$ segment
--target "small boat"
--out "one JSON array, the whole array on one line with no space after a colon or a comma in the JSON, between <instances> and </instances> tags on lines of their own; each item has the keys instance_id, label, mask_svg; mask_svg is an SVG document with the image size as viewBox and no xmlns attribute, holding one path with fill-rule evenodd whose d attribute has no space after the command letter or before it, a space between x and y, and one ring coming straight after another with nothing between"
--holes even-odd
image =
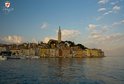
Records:
<instances>
[{"instance_id":1,"label":"small boat","mask_svg":"<svg viewBox=\"0 0 124 84\"><path fill-rule=\"evenodd\" d=\"M16 56L8 56L7 59L22 59L20 57Z\"/></svg>"},{"instance_id":2,"label":"small boat","mask_svg":"<svg viewBox=\"0 0 124 84\"><path fill-rule=\"evenodd\" d=\"M37 56L32 56L31 59L39 59L41 57Z\"/></svg>"},{"instance_id":3,"label":"small boat","mask_svg":"<svg viewBox=\"0 0 124 84\"><path fill-rule=\"evenodd\" d=\"M5 56L0 55L0 60L7 60L7 57Z\"/></svg>"}]
</instances>

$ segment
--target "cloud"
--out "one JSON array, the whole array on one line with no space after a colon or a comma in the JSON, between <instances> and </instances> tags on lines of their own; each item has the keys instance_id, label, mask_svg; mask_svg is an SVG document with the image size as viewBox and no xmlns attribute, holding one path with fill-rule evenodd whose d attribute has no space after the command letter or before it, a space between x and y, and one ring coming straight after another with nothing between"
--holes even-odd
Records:
<instances>
[{"instance_id":1,"label":"cloud","mask_svg":"<svg viewBox=\"0 0 124 84\"><path fill-rule=\"evenodd\" d=\"M32 38L32 42L35 43L37 43L37 40L34 38Z\"/></svg>"},{"instance_id":2,"label":"cloud","mask_svg":"<svg viewBox=\"0 0 124 84\"><path fill-rule=\"evenodd\" d=\"M102 8L98 9L98 12L102 12L106 11L106 8Z\"/></svg>"},{"instance_id":3,"label":"cloud","mask_svg":"<svg viewBox=\"0 0 124 84\"><path fill-rule=\"evenodd\" d=\"M107 15L119 12L121 10L121 6L118 6L120 5L116 3L120 3L120 1L116 1L114 2L110 2L110 5L109 3L107 7L109 8L106 8L102 6L101 7L103 8L99 8L97 11L102 13L102 15L101 15L97 17L96 16L96 20L100 20L106 16ZM110 0L99 0L99 2L98 3L103 5L104 4L108 3ZM112 7L111 8L111 6L112 6ZM110 10L107 10L108 9Z\"/></svg>"},{"instance_id":4,"label":"cloud","mask_svg":"<svg viewBox=\"0 0 124 84\"><path fill-rule=\"evenodd\" d=\"M100 43L104 43L107 42L105 43L111 42L109 43L114 42L120 40L124 35L119 33L109 34L111 35L105 35L98 33L96 35L92 35L92 39L93 39L100 42ZM95 38L94 39L94 37L95 37Z\"/></svg>"},{"instance_id":5,"label":"cloud","mask_svg":"<svg viewBox=\"0 0 124 84\"><path fill-rule=\"evenodd\" d=\"M118 48L116 47L121 47L123 45L124 41L124 34L120 33L105 34L98 32L93 32L95 33L91 32L89 37L88 37L84 43L84 45L90 48L99 48L103 50L104 52L105 50L105 54L113 55L114 51L114 49ZM118 54L119 56L119 53L116 54L115 52L116 56Z\"/></svg>"},{"instance_id":6,"label":"cloud","mask_svg":"<svg viewBox=\"0 0 124 84\"><path fill-rule=\"evenodd\" d=\"M78 36L80 35L80 31L72 29L68 30L70 29L63 29L62 31L61 29L62 36L62 40L75 40L77 36ZM44 38L43 41L43 42L47 43L50 39L54 39L57 40L57 36L48 36ZM58 30L56 32L58 35Z\"/></svg>"},{"instance_id":7,"label":"cloud","mask_svg":"<svg viewBox=\"0 0 124 84\"><path fill-rule=\"evenodd\" d=\"M0 42L3 43L16 43L17 44L22 42L23 40L21 36L11 35L13 36L10 35L8 36L0 37Z\"/></svg>"},{"instance_id":8,"label":"cloud","mask_svg":"<svg viewBox=\"0 0 124 84\"><path fill-rule=\"evenodd\" d=\"M43 41L44 43L48 43L49 40L52 39L56 40L56 36L48 36L44 38Z\"/></svg>"},{"instance_id":9,"label":"cloud","mask_svg":"<svg viewBox=\"0 0 124 84\"><path fill-rule=\"evenodd\" d=\"M121 8L118 6L114 6L113 9L108 11L104 13L100 16L95 19L98 20L99 20L103 18L104 17L106 16L104 15L108 15L112 13L117 13ZM99 10L98 10L99 12L101 11Z\"/></svg>"},{"instance_id":10,"label":"cloud","mask_svg":"<svg viewBox=\"0 0 124 84\"><path fill-rule=\"evenodd\" d=\"M97 39L101 37L101 34L97 32L91 32L91 34L90 38L93 39Z\"/></svg>"},{"instance_id":11,"label":"cloud","mask_svg":"<svg viewBox=\"0 0 124 84\"><path fill-rule=\"evenodd\" d=\"M43 40L44 43L46 43L52 38L48 37L45 37Z\"/></svg>"},{"instance_id":12,"label":"cloud","mask_svg":"<svg viewBox=\"0 0 124 84\"><path fill-rule=\"evenodd\" d=\"M121 6L117 6L117 5L113 7L112 10L106 12L102 15L104 16L109 14L118 12L121 8L119 7Z\"/></svg>"},{"instance_id":13,"label":"cloud","mask_svg":"<svg viewBox=\"0 0 124 84\"><path fill-rule=\"evenodd\" d=\"M99 4L105 4L110 0L99 0L98 3Z\"/></svg>"},{"instance_id":14,"label":"cloud","mask_svg":"<svg viewBox=\"0 0 124 84\"><path fill-rule=\"evenodd\" d=\"M89 33L88 38L84 41L86 42L83 42L87 47L92 48L101 48L105 50L109 49L110 47L113 48L113 46L117 45L116 46L120 45L120 41L121 42L123 42L121 44L123 44L124 40L124 34L120 33L110 33L109 29L110 31L111 27L111 24L110 26L104 25L99 25L96 27L97 26L93 27L93 29L88 31L90 32ZM121 24L124 23L124 22L122 19L120 22L119 20L119 24L121 21ZM92 28L92 26L90 27Z\"/></svg>"},{"instance_id":15,"label":"cloud","mask_svg":"<svg viewBox=\"0 0 124 84\"><path fill-rule=\"evenodd\" d=\"M113 8L113 11L116 12L120 10L121 9L120 6L115 5Z\"/></svg>"},{"instance_id":16,"label":"cloud","mask_svg":"<svg viewBox=\"0 0 124 84\"><path fill-rule=\"evenodd\" d=\"M60 32L62 32L62 36L63 40L70 40L74 39L78 36L80 35L80 31L76 30L71 29L73 30L71 30L65 29Z\"/></svg>"},{"instance_id":17,"label":"cloud","mask_svg":"<svg viewBox=\"0 0 124 84\"><path fill-rule=\"evenodd\" d=\"M119 55L121 53L122 55L122 52L119 52L121 50L120 48L122 45L124 50L123 42L124 44L124 34L122 33L118 33L120 32L113 31L113 28L122 28L122 27L124 23L124 19L122 17L122 20L118 21L115 22L108 25L100 25L95 28L93 28L89 29L89 34L88 37L85 42L84 42L87 47L96 48L100 48L104 50L105 51L105 55L107 50L109 54L112 55L113 55L113 53L117 55L117 54ZM121 9L121 4L120 4L122 0L117 0L113 1L111 0L99 0L98 3L100 6L101 7L97 10L100 14L100 16L96 17L96 20L101 20L101 19L106 17L106 15L110 15L109 16L113 14L118 14L118 13L122 8ZM89 28L89 24L88 27Z\"/></svg>"},{"instance_id":18,"label":"cloud","mask_svg":"<svg viewBox=\"0 0 124 84\"><path fill-rule=\"evenodd\" d=\"M109 25L100 25L96 26L100 28L99 29L101 32L102 34L102 32L106 32L111 29L115 28L119 28L117 27L120 26L124 24L124 19L122 19L122 20L114 22ZM95 28L94 30L99 30L97 29L99 28Z\"/></svg>"},{"instance_id":19,"label":"cloud","mask_svg":"<svg viewBox=\"0 0 124 84\"><path fill-rule=\"evenodd\" d=\"M44 22L41 26L41 29L45 29L48 28L49 24L48 26L48 23Z\"/></svg>"},{"instance_id":20,"label":"cloud","mask_svg":"<svg viewBox=\"0 0 124 84\"><path fill-rule=\"evenodd\" d=\"M115 5L119 3L119 1L114 1L116 2L112 2L109 4L114 5Z\"/></svg>"},{"instance_id":21,"label":"cloud","mask_svg":"<svg viewBox=\"0 0 124 84\"><path fill-rule=\"evenodd\" d=\"M112 13L114 11L108 11L103 14L103 15L107 15Z\"/></svg>"},{"instance_id":22,"label":"cloud","mask_svg":"<svg viewBox=\"0 0 124 84\"><path fill-rule=\"evenodd\" d=\"M122 21L114 22L111 26L112 29L114 27L117 26L124 24L124 20L120 20Z\"/></svg>"},{"instance_id":23,"label":"cloud","mask_svg":"<svg viewBox=\"0 0 124 84\"><path fill-rule=\"evenodd\" d=\"M93 24L89 24L88 26L88 30L90 30L90 32L94 32L92 33L97 32L104 33L108 31L110 27L111 26L105 25L99 25Z\"/></svg>"},{"instance_id":24,"label":"cloud","mask_svg":"<svg viewBox=\"0 0 124 84\"><path fill-rule=\"evenodd\" d=\"M114 41L114 42L119 40L123 38L124 36L123 34L119 33L114 33L114 34L106 36L105 39L105 40L110 41L108 42Z\"/></svg>"},{"instance_id":25,"label":"cloud","mask_svg":"<svg viewBox=\"0 0 124 84\"><path fill-rule=\"evenodd\" d=\"M104 33L109 31L109 26L105 26L107 25L101 27L101 33Z\"/></svg>"},{"instance_id":26,"label":"cloud","mask_svg":"<svg viewBox=\"0 0 124 84\"><path fill-rule=\"evenodd\" d=\"M109 26L103 25L90 24L88 26L88 30L90 31L91 35L94 35L94 37L99 37L95 35L98 33L102 33L100 34L105 33L109 30Z\"/></svg>"},{"instance_id":27,"label":"cloud","mask_svg":"<svg viewBox=\"0 0 124 84\"><path fill-rule=\"evenodd\" d=\"M89 24L88 26L89 30L95 30L97 26L98 25L93 24Z\"/></svg>"}]
</instances>

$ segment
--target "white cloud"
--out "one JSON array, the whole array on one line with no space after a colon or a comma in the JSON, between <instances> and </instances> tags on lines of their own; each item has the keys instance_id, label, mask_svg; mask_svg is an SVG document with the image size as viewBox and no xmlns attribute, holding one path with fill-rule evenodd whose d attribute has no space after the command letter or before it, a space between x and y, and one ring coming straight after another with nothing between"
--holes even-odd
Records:
<instances>
[{"instance_id":1,"label":"white cloud","mask_svg":"<svg viewBox=\"0 0 124 84\"><path fill-rule=\"evenodd\" d=\"M103 15L107 15L112 13L114 11L108 11L103 14Z\"/></svg>"},{"instance_id":2,"label":"white cloud","mask_svg":"<svg viewBox=\"0 0 124 84\"><path fill-rule=\"evenodd\" d=\"M62 31L61 29L62 36L62 40L72 40L76 39L76 37L80 35L80 31L76 30L71 29L73 30L64 29ZM57 38L58 30L55 32L57 33L56 36L48 36L43 39L43 42L47 43L50 39L54 39L57 40Z\"/></svg>"},{"instance_id":3,"label":"white cloud","mask_svg":"<svg viewBox=\"0 0 124 84\"><path fill-rule=\"evenodd\" d=\"M117 5L113 7L112 10L110 10L104 13L103 16L113 13L115 13L119 11L121 9L119 5L118 7Z\"/></svg>"},{"instance_id":4,"label":"white cloud","mask_svg":"<svg viewBox=\"0 0 124 84\"><path fill-rule=\"evenodd\" d=\"M115 5L119 3L119 1L114 1L116 2L112 2L109 4L114 5Z\"/></svg>"},{"instance_id":5,"label":"white cloud","mask_svg":"<svg viewBox=\"0 0 124 84\"><path fill-rule=\"evenodd\" d=\"M89 31L89 34L87 39L86 40L85 45L88 47L95 48L93 47L98 48L100 48L106 51L109 51L109 55L110 53L112 56L113 52L115 54L120 54L120 49L116 49L117 48L123 46L123 50L124 48L123 44L124 42L124 35L123 33L119 33L114 31L114 34L113 32L113 28L122 28L122 27L124 23L124 19L121 20L113 23L112 23L109 25L102 25L102 26L100 25L96 28L91 28L92 30L93 31ZM116 1L108 0L99 0L100 7L104 7L102 8L100 8L96 11L100 12L101 15L96 18L96 20L101 20L99 19L105 18L106 15L109 15L118 13L121 9L121 3L120 5L121 0L114 0ZM103 8L105 7L106 9ZM116 50L114 50L115 48ZM89 29L89 26L88 27ZM122 55L122 52L121 53Z\"/></svg>"},{"instance_id":6,"label":"white cloud","mask_svg":"<svg viewBox=\"0 0 124 84\"><path fill-rule=\"evenodd\" d=\"M109 30L113 28L118 28L118 26L120 26L124 24L124 19L122 19L122 20L114 22L109 25L100 25L98 26L100 31L102 32L100 33L104 32L103 33L108 31ZM97 28L93 29L96 30L96 29ZM97 29L98 31L98 28Z\"/></svg>"},{"instance_id":7,"label":"white cloud","mask_svg":"<svg viewBox=\"0 0 124 84\"><path fill-rule=\"evenodd\" d=\"M0 42L5 43L16 43L17 44L22 42L23 40L21 36L12 35L14 36L9 35L9 36L0 37Z\"/></svg>"},{"instance_id":8,"label":"white cloud","mask_svg":"<svg viewBox=\"0 0 124 84\"><path fill-rule=\"evenodd\" d=\"M101 42L101 43L104 42L104 43L107 42L105 43L111 42L115 42L122 38L122 36L124 36L124 35L120 34L121 33L113 33L115 34L105 35L101 35L100 38L96 39L97 40Z\"/></svg>"},{"instance_id":9,"label":"white cloud","mask_svg":"<svg viewBox=\"0 0 124 84\"><path fill-rule=\"evenodd\" d=\"M93 39L97 39L101 37L101 34L97 32L91 32L91 34L90 38Z\"/></svg>"},{"instance_id":10,"label":"white cloud","mask_svg":"<svg viewBox=\"0 0 124 84\"><path fill-rule=\"evenodd\" d=\"M93 24L89 24L88 26L89 30L95 30L97 26L98 25Z\"/></svg>"},{"instance_id":11,"label":"white cloud","mask_svg":"<svg viewBox=\"0 0 124 84\"><path fill-rule=\"evenodd\" d=\"M92 48L100 48L106 50L110 49L111 47L113 50L113 46L115 46L115 47L119 45L122 45L123 44L124 40L124 34L120 33L110 33L110 31L109 31L111 27L111 25L109 26L105 25L107 26L102 25L98 25L100 26L97 26L97 28L95 27L94 29L94 26L92 30L93 31L89 30L89 34L87 40L86 38L85 42L83 42L87 47ZM119 24L121 21L121 25L124 21L122 19L120 22L119 20ZM121 41L122 43L120 43ZM92 29L92 26L91 27Z\"/></svg>"},{"instance_id":12,"label":"white cloud","mask_svg":"<svg viewBox=\"0 0 124 84\"><path fill-rule=\"evenodd\" d=\"M74 29L70 30L65 29L60 32L62 32L62 36L63 40L67 40L74 39L79 35L80 35L80 31L76 30L72 30Z\"/></svg>"},{"instance_id":13,"label":"white cloud","mask_svg":"<svg viewBox=\"0 0 124 84\"><path fill-rule=\"evenodd\" d=\"M91 30L93 31L90 31L90 35L89 38L93 40L97 40L96 41L101 43L104 42L112 42L114 39L114 41L122 37L123 36L124 36L123 34L119 33L109 34L105 35L107 31L108 33L111 27L112 28L117 25L120 25L124 23L124 20L121 20L121 21L111 24L113 25L107 26L103 26L99 25L99 28L96 29L96 26L92 25L94 26L90 26L90 28L93 28ZM88 24L88 26L89 26L89 25Z\"/></svg>"},{"instance_id":14,"label":"white cloud","mask_svg":"<svg viewBox=\"0 0 124 84\"><path fill-rule=\"evenodd\" d=\"M121 8L119 5L115 5L120 2L119 1L115 1L117 2L112 2L108 5L112 4L110 5L113 6L111 9L109 5L107 9L104 7L98 9L97 11L102 13L102 15L101 15L96 18L96 20L100 20L106 16L107 15L119 12L121 9ZM99 3L103 5L104 4L108 2L110 0L99 0ZM107 10L108 9L110 10Z\"/></svg>"},{"instance_id":15,"label":"white cloud","mask_svg":"<svg viewBox=\"0 0 124 84\"><path fill-rule=\"evenodd\" d=\"M110 27L106 25L99 25L93 24L89 24L88 27L88 31L89 29L91 33L97 33L95 32L104 33L108 31Z\"/></svg>"},{"instance_id":16,"label":"white cloud","mask_svg":"<svg viewBox=\"0 0 124 84\"><path fill-rule=\"evenodd\" d=\"M48 43L49 40L52 39L56 40L56 36L48 36L44 38L43 41L44 43Z\"/></svg>"},{"instance_id":17,"label":"white cloud","mask_svg":"<svg viewBox=\"0 0 124 84\"><path fill-rule=\"evenodd\" d=\"M37 40L34 38L32 38L32 42L35 43L37 43Z\"/></svg>"},{"instance_id":18,"label":"white cloud","mask_svg":"<svg viewBox=\"0 0 124 84\"><path fill-rule=\"evenodd\" d=\"M90 24L88 26L88 30L90 30L91 35L94 35L94 37L99 37L97 36L95 35L97 34L98 36L99 32L100 34L105 33L109 30L109 26L103 25Z\"/></svg>"},{"instance_id":19,"label":"white cloud","mask_svg":"<svg viewBox=\"0 0 124 84\"><path fill-rule=\"evenodd\" d=\"M113 11L116 12L120 10L121 9L120 6L115 5L113 8Z\"/></svg>"},{"instance_id":20,"label":"white cloud","mask_svg":"<svg viewBox=\"0 0 124 84\"><path fill-rule=\"evenodd\" d=\"M41 30L42 29L48 28L48 23L44 22L41 26Z\"/></svg>"},{"instance_id":21,"label":"white cloud","mask_svg":"<svg viewBox=\"0 0 124 84\"><path fill-rule=\"evenodd\" d=\"M109 26L105 26L107 25L103 26L102 25L101 32L102 33L104 33L108 31L109 30Z\"/></svg>"},{"instance_id":22,"label":"white cloud","mask_svg":"<svg viewBox=\"0 0 124 84\"><path fill-rule=\"evenodd\" d=\"M95 33L90 33L90 35L84 43L85 45L86 46L90 48L99 48L105 51L105 54L113 55L114 51L114 49L115 49L120 46L120 48L123 44L124 40L124 34L120 33L105 34L103 34L99 32L93 32ZM118 52L117 54L119 54Z\"/></svg>"},{"instance_id":23,"label":"white cloud","mask_svg":"<svg viewBox=\"0 0 124 84\"><path fill-rule=\"evenodd\" d=\"M114 22L111 26L112 28L116 26L118 26L124 24L124 20L120 20L122 21Z\"/></svg>"},{"instance_id":24,"label":"white cloud","mask_svg":"<svg viewBox=\"0 0 124 84\"><path fill-rule=\"evenodd\" d=\"M110 0L99 0L98 3L101 4L105 4Z\"/></svg>"},{"instance_id":25,"label":"white cloud","mask_svg":"<svg viewBox=\"0 0 124 84\"><path fill-rule=\"evenodd\" d=\"M43 42L47 43L51 38L49 37L45 37L43 40Z\"/></svg>"},{"instance_id":26,"label":"white cloud","mask_svg":"<svg viewBox=\"0 0 124 84\"><path fill-rule=\"evenodd\" d=\"M106 8L102 8L98 9L98 12L102 12L106 11Z\"/></svg>"}]
</instances>

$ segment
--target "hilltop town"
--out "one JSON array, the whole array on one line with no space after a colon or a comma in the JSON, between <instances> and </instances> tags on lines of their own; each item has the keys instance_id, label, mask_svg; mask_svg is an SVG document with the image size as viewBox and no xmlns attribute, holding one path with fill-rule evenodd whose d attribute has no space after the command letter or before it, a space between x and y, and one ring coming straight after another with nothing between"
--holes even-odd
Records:
<instances>
[{"instance_id":1,"label":"hilltop town","mask_svg":"<svg viewBox=\"0 0 124 84\"><path fill-rule=\"evenodd\" d=\"M19 56L17 57L24 56L38 56L42 58L43 57L62 57L66 58L71 57L81 57L79 58L84 57L104 57L104 52L100 49L90 49L81 44L75 44L74 42L70 41L63 41L61 40L62 36L61 35L61 30L59 26L58 35L58 40L51 39L47 42L49 43L43 43L42 41L39 43L29 43L13 44L0 44L0 54L2 55L6 54L3 52L10 52L10 55Z\"/></svg>"}]
</instances>

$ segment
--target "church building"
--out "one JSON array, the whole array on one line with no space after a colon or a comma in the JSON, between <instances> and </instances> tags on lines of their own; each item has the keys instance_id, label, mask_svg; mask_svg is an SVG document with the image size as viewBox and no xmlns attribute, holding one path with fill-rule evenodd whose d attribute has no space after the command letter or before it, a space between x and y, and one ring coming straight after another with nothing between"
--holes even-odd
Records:
<instances>
[{"instance_id":1,"label":"church building","mask_svg":"<svg viewBox=\"0 0 124 84\"><path fill-rule=\"evenodd\" d=\"M59 25L58 36L58 43L62 42L61 41L61 29Z\"/></svg>"}]
</instances>

